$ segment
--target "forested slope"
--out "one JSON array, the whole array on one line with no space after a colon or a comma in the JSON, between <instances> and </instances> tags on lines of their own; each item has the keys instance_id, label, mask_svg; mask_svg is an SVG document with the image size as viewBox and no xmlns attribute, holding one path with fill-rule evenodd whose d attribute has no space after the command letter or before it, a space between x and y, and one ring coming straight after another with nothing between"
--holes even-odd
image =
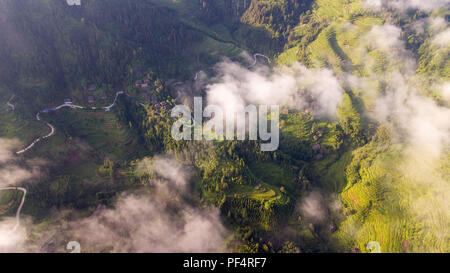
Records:
<instances>
[{"instance_id":1,"label":"forested slope","mask_svg":"<svg viewBox=\"0 0 450 273\"><path fill-rule=\"evenodd\" d=\"M38 111L61 104L64 98L72 98L74 103L89 107L85 110L68 109L42 114L41 118L55 126L57 134L37 145L24 156L17 156L17 166L47 166L32 176L24 213L33 219L31 243L42 246L41 236L53 242L43 248L49 252L62 250L65 238L76 233L66 223L104 219L116 213L129 220L121 210L127 195L142 194L157 203L144 203L147 207L175 218L169 226L183 226L181 216L210 215L201 209L216 209L221 227L229 231L220 243L223 250L241 252L371 252L366 247L370 241L379 242L382 252L448 252L450 247L448 206L449 178L449 81L448 7L406 6L401 9L384 1L382 6L373 7L363 0L178 0L82 0L82 6L69 6L63 1L37 0L0 0L0 98L1 102L0 137L11 141L12 153L43 134L45 124L34 119ZM260 152L261 141L175 141L171 136L171 108L178 103L192 104L192 95L210 98L214 90L234 91L219 99L219 104L239 93L241 101L280 103L280 148L273 152ZM17 202L17 194L1 194L0 214L11 215ZM89 246L92 251L123 251L121 247L106 240ZM103 111L118 90L125 91L110 112ZM254 53L266 54L272 61L270 65L257 60L252 68ZM52 237L46 231L59 226L62 231ZM179 192L171 188L171 182L187 187ZM269 89L268 101L258 96ZM115 238L119 241L125 238L120 230ZM16 105L14 109L4 103L9 100ZM140 219L131 208L127 213ZM36 157L47 162L27 160ZM143 226L153 222L143 219ZM162 220L151 211L150 216Z\"/></svg>"}]
</instances>

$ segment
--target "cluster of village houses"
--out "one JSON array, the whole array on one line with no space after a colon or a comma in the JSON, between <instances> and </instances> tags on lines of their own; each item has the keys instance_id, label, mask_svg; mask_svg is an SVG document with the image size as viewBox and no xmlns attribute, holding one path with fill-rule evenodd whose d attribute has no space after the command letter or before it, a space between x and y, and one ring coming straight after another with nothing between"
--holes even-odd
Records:
<instances>
[{"instance_id":1,"label":"cluster of village houses","mask_svg":"<svg viewBox=\"0 0 450 273\"><path fill-rule=\"evenodd\" d=\"M321 144L317 143L312 146L312 150L316 153L316 159L318 160L322 159L323 156ZM323 133L322 130L319 130L314 134L313 139L316 141L318 141L321 136L322 138Z\"/></svg>"},{"instance_id":2,"label":"cluster of village houses","mask_svg":"<svg viewBox=\"0 0 450 273\"><path fill-rule=\"evenodd\" d=\"M168 108L169 105L165 101L159 102L156 96L152 95L148 93L144 93L141 95L144 102L149 103L150 103L158 110L162 108ZM144 89L149 89L153 86L150 79L144 79L142 80L137 80L135 83L135 87L137 87L146 90Z\"/></svg>"},{"instance_id":3,"label":"cluster of village houses","mask_svg":"<svg viewBox=\"0 0 450 273\"><path fill-rule=\"evenodd\" d=\"M89 92L92 92L96 90L97 89L97 85L95 84L89 84L87 88L84 92L85 95L87 95L87 102L90 104L96 103L95 102L96 99L94 95L89 95ZM65 104L70 104L73 102L71 98L66 98L64 101ZM101 94L99 97L99 99L105 100L107 99L107 95L105 94Z\"/></svg>"},{"instance_id":4,"label":"cluster of village houses","mask_svg":"<svg viewBox=\"0 0 450 273\"><path fill-rule=\"evenodd\" d=\"M159 102L157 98L154 96L147 93L145 93L141 95L144 102L149 103L150 103L158 110L162 108L166 109L167 108L169 107L168 103L164 101Z\"/></svg>"},{"instance_id":5,"label":"cluster of village houses","mask_svg":"<svg viewBox=\"0 0 450 273\"><path fill-rule=\"evenodd\" d=\"M145 79L141 80L137 80L135 83L135 86L138 87L142 88L143 89L148 89L152 87L150 79Z\"/></svg>"}]
</instances>

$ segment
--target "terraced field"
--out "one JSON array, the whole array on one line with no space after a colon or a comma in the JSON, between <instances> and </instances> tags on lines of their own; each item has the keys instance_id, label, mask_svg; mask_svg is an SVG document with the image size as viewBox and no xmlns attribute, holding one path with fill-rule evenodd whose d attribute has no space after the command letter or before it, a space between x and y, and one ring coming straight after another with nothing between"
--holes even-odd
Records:
<instances>
[{"instance_id":1,"label":"terraced field","mask_svg":"<svg viewBox=\"0 0 450 273\"><path fill-rule=\"evenodd\" d=\"M362 8L359 0L319 0L315 2L317 3L318 8L315 15L330 20L336 21L347 20L351 18L351 15L355 14L360 13Z\"/></svg>"},{"instance_id":2,"label":"terraced field","mask_svg":"<svg viewBox=\"0 0 450 273\"><path fill-rule=\"evenodd\" d=\"M354 24L344 23L334 23L323 30L316 40L309 47L310 57L315 66L320 67L332 66L335 70L340 71L353 72L355 69L358 75L363 75L365 71L363 63L364 61L362 51L355 50L365 43L364 39L364 35L374 26L381 24L382 20L377 18L369 17L365 17L354 21Z\"/></svg>"}]
</instances>

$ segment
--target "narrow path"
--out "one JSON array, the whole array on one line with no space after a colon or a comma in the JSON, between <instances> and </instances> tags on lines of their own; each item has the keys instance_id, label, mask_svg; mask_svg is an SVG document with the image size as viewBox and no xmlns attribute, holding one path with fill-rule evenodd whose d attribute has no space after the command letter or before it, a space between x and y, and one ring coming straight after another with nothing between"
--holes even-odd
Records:
<instances>
[{"instance_id":1,"label":"narrow path","mask_svg":"<svg viewBox=\"0 0 450 273\"><path fill-rule=\"evenodd\" d=\"M256 65L257 63L257 57L261 57L266 59L269 64L271 64L271 62L270 58L262 54L258 53L257 53L253 55L254 59L254 62L249 66L247 67L250 68Z\"/></svg>"},{"instance_id":2,"label":"narrow path","mask_svg":"<svg viewBox=\"0 0 450 273\"><path fill-rule=\"evenodd\" d=\"M6 104L14 111L15 110L15 106L12 104L11 103L12 100L14 99L15 95L12 95L12 96L8 101Z\"/></svg>"},{"instance_id":3,"label":"narrow path","mask_svg":"<svg viewBox=\"0 0 450 273\"><path fill-rule=\"evenodd\" d=\"M21 154L32 148L34 145L42 140L50 137L54 135L55 133L55 129L50 123L46 122L45 121L46 125L50 128L50 133L42 137L40 137L34 140L30 145L23 149L16 152L16 154ZM51 111L55 111L60 109L64 107L69 107L73 109L84 109L83 107L75 105L69 104L64 104L57 107L48 109L45 109L40 112L39 111L36 115L36 119L37 121L41 121L40 117L40 113L43 113Z\"/></svg>"},{"instance_id":4,"label":"narrow path","mask_svg":"<svg viewBox=\"0 0 450 273\"><path fill-rule=\"evenodd\" d=\"M252 64L246 68L250 68L256 65L257 63L257 57L260 57L265 58L269 65L271 62L270 58L264 55L259 53L255 53L253 56L254 60ZM194 81L196 81L198 79L199 73L200 72L197 72L194 77ZM181 82L177 82L173 84L171 85L173 86L177 86L175 85L181 84ZM210 68L205 68L207 69L214 68L212 67L208 67Z\"/></svg>"},{"instance_id":5,"label":"narrow path","mask_svg":"<svg viewBox=\"0 0 450 273\"><path fill-rule=\"evenodd\" d=\"M102 108L106 111L105 112L111 111L110 110L116 103L118 96L125 93L124 91L120 91L116 93L115 98L112 104L106 107L104 107Z\"/></svg>"},{"instance_id":6,"label":"narrow path","mask_svg":"<svg viewBox=\"0 0 450 273\"><path fill-rule=\"evenodd\" d=\"M2 187L1 189L0 187L0 191L7 190L18 190L23 192L23 194L18 210L17 208L16 217L16 223L12 231L15 232L18 228L20 225L20 213L24 203L27 192L27 191L25 188L21 187Z\"/></svg>"},{"instance_id":7,"label":"narrow path","mask_svg":"<svg viewBox=\"0 0 450 273\"><path fill-rule=\"evenodd\" d=\"M184 83L182 82L176 82L171 85L172 87L175 86L182 84Z\"/></svg>"}]
</instances>

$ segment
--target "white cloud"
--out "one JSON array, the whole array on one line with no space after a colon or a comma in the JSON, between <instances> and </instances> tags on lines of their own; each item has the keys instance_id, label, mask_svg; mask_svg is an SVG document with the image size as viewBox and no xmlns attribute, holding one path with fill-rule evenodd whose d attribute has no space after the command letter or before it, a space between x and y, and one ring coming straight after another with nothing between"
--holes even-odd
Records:
<instances>
[{"instance_id":1,"label":"white cloud","mask_svg":"<svg viewBox=\"0 0 450 273\"><path fill-rule=\"evenodd\" d=\"M343 91L338 80L332 71L327 69L309 69L298 63L288 67L275 68L272 72L265 67L261 67L253 71L231 61L224 61L217 66L220 76L218 82L206 86L208 104L212 104L217 105L228 111L235 111L236 106L245 106L249 104L262 105L279 105L301 110L310 109L314 111L316 115L331 118L335 117L337 107L341 100Z\"/></svg>"},{"instance_id":2,"label":"white cloud","mask_svg":"<svg viewBox=\"0 0 450 273\"><path fill-rule=\"evenodd\" d=\"M124 193L118 199L114 208L97 210L92 216L70 223L71 229L67 235L74 240L79 241L84 252L98 252L108 248L112 252L218 252L222 251L224 240L228 233L221 221L218 209L210 209L196 208L191 204L184 201L180 194L186 193L190 174L184 166L169 156L159 156L150 160L146 159L138 166L138 170L141 174L145 172L151 172L158 177L153 180L152 193L143 192L138 194Z\"/></svg>"},{"instance_id":3,"label":"white cloud","mask_svg":"<svg viewBox=\"0 0 450 273\"><path fill-rule=\"evenodd\" d=\"M379 10L382 8L392 8L403 12L412 9L417 9L428 12L439 9L444 8L448 8L450 5L450 0L425 0L427 1L421 0L366 0L362 3L364 3L367 8L374 10Z\"/></svg>"},{"instance_id":4,"label":"white cloud","mask_svg":"<svg viewBox=\"0 0 450 273\"><path fill-rule=\"evenodd\" d=\"M22 226L17 229L18 230L13 231L13 229L16 224L16 219L12 217L7 218L0 221L0 253L10 253L25 252L25 245L27 236L25 228Z\"/></svg>"},{"instance_id":5,"label":"white cloud","mask_svg":"<svg viewBox=\"0 0 450 273\"><path fill-rule=\"evenodd\" d=\"M184 203L171 202L163 197L152 195L130 195L124 194L118 200L114 209L105 209L90 217L71 224L75 228L72 232L72 237L79 241L85 252L97 252L110 246L112 252L221 252L226 231L221 223L218 210L206 210L196 209Z\"/></svg>"},{"instance_id":6,"label":"white cloud","mask_svg":"<svg viewBox=\"0 0 450 273\"><path fill-rule=\"evenodd\" d=\"M449 47L450 45L450 29L447 29L437 34L432 40L433 44L439 47Z\"/></svg>"},{"instance_id":7,"label":"white cloud","mask_svg":"<svg viewBox=\"0 0 450 273\"><path fill-rule=\"evenodd\" d=\"M299 210L301 214L306 220L315 224L321 224L325 223L328 219L328 213L327 208L325 204L324 198L321 193L317 191L312 191L309 195L302 199L302 200L298 206L298 210Z\"/></svg>"}]
</instances>

